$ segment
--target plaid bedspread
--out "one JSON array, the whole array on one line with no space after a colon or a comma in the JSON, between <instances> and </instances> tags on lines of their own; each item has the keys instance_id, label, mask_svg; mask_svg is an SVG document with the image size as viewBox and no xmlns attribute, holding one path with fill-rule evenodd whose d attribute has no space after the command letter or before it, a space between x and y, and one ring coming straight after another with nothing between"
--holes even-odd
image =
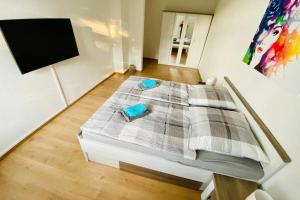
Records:
<instances>
[{"instance_id":1,"label":"plaid bedspread","mask_svg":"<svg viewBox=\"0 0 300 200\"><path fill-rule=\"evenodd\" d=\"M190 129L190 134L189 147L194 150L203 150L210 151L233 156L250 158L257 161L268 162L268 159L265 155L258 143L251 129L247 120L243 113L238 112L219 109L212 108L198 107L190 107L190 120L191 124Z\"/></svg>"},{"instance_id":2,"label":"plaid bedspread","mask_svg":"<svg viewBox=\"0 0 300 200\"><path fill-rule=\"evenodd\" d=\"M81 128L82 132L87 131L91 133L109 137L123 141L128 142L158 150L170 152L181 156L188 159L196 159L196 151L188 149L190 120L188 107L182 105L142 98L123 93L115 93L112 97L107 100L102 107L99 108L96 112ZM135 104L137 103L144 103L148 105L151 112L147 115L128 123L119 112L123 107Z\"/></svg>"},{"instance_id":3,"label":"plaid bedspread","mask_svg":"<svg viewBox=\"0 0 300 200\"><path fill-rule=\"evenodd\" d=\"M150 79L156 80L161 84L157 87L151 89L145 90L143 90L138 86L141 81L150 78L134 76L130 76L127 80L123 82L117 91L117 92L122 93L129 94L135 96L139 96L144 98L157 100L166 102L179 104L188 106L188 88L187 84L179 83L171 81L166 81L152 78Z\"/></svg>"}]
</instances>

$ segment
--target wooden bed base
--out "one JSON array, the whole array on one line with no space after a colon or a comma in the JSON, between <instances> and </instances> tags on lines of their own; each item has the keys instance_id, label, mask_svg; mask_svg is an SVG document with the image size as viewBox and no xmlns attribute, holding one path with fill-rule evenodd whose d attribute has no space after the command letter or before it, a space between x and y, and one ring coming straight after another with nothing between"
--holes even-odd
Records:
<instances>
[{"instance_id":1,"label":"wooden bed base","mask_svg":"<svg viewBox=\"0 0 300 200\"><path fill-rule=\"evenodd\" d=\"M197 181L192 180L176 176L165 173L160 172L141 167L120 161L119 164L120 170L128 172L146 177L150 178L169 183L181 186L195 190L199 190L199 188L201 188L202 183Z\"/></svg>"}]
</instances>

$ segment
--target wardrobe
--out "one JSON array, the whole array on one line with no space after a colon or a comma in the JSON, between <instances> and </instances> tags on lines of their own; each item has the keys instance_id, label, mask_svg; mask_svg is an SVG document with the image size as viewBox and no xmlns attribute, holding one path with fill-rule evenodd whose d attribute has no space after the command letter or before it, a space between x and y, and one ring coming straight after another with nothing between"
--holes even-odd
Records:
<instances>
[{"instance_id":1,"label":"wardrobe","mask_svg":"<svg viewBox=\"0 0 300 200\"><path fill-rule=\"evenodd\" d=\"M212 19L212 15L195 14L164 11L163 14L161 32L160 44L158 62L160 64L180 66L183 67L198 68L198 67L202 54Z\"/></svg>"}]
</instances>

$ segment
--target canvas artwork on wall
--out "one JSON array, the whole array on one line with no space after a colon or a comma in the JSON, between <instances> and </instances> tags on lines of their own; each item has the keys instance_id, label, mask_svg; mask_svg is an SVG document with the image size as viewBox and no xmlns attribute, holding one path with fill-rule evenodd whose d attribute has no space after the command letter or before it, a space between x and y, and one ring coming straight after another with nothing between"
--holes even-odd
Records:
<instances>
[{"instance_id":1,"label":"canvas artwork on wall","mask_svg":"<svg viewBox=\"0 0 300 200\"><path fill-rule=\"evenodd\" d=\"M264 75L279 82L291 91L300 94L300 62L299 58L300 54L300 0L271 0L256 33L244 57L243 61Z\"/></svg>"}]
</instances>

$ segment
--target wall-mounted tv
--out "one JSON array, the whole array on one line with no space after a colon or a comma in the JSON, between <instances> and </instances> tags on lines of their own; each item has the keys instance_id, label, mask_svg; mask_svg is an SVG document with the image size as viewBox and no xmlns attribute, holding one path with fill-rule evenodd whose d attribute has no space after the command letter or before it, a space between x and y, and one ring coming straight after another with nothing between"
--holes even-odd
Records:
<instances>
[{"instance_id":1,"label":"wall-mounted tv","mask_svg":"<svg viewBox=\"0 0 300 200\"><path fill-rule=\"evenodd\" d=\"M22 74L24 74L35 70L79 55L77 46L70 19L18 19L14 20L0 20L0 27L5 39Z\"/></svg>"}]
</instances>

